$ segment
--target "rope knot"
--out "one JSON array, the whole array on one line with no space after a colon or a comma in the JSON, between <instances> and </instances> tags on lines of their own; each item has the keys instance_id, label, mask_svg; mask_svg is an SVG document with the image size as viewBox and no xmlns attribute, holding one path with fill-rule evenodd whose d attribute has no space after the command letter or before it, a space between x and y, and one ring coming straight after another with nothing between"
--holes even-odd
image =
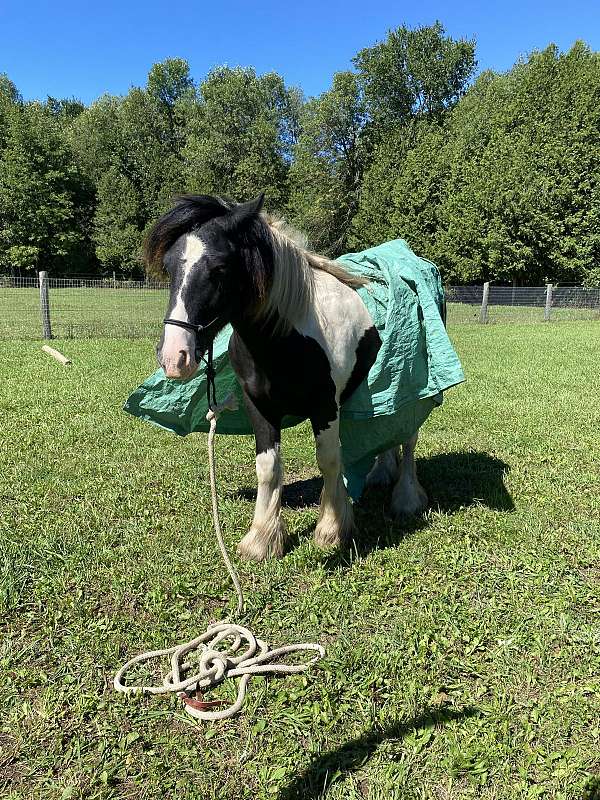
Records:
<instances>
[{"instance_id":1,"label":"rope knot","mask_svg":"<svg viewBox=\"0 0 600 800\"><path fill-rule=\"evenodd\" d=\"M218 682L224 677L225 673L229 666L229 662L225 654L220 651L211 649L204 652L200 659L200 666L199 675L203 676L201 680L208 680L209 684Z\"/></svg>"},{"instance_id":2,"label":"rope knot","mask_svg":"<svg viewBox=\"0 0 600 800\"><path fill-rule=\"evenodd\" d=\"M238 712L243 705L249 680L256 675L292 674L305 671L326 654L323 647L317 644L307 643L292 644L270 650L267 644L256 637L248 628L232 623L224 622L209 626L206 632L190 642L162 650L152 651L135 656L120 669L114 678L114 687L119 691L131 693L136 692L158 694L175 692L184 696L199 689L209 691L227 678L240 678L237 699L226 709L219 711L211 711L185 704L186 711L196 718L214 720L227 718ZM162 685L125 685L122 680L126 671L136 664L165 656L170 656L171 669L164 678ZM307 650L317 653L312 658L301 664L272 663L285 654ZM193 665L185 658L191 651L201 650L197 671L189 675ZM216 649L223 640L233 640L225 650Z\"/></svg>"}]
</instances>

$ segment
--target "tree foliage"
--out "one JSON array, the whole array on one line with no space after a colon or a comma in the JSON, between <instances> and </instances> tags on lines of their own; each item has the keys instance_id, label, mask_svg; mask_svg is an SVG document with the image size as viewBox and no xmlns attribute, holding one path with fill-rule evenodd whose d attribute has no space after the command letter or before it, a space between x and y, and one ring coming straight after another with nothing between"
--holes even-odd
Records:
<instances>
[{"instance_id":1,"label":"tree foliage","mask_svg":"<svg viewBox=\"0 0 600 800\"><path fill-rule=\"evenodd\" d=\"M356 75L350 72L335 74L332 89L306 104L301 117L301 131L294 153L294 161L290 173L291 192L289 207L291 214L308 235L314 248L335 255L343 253L347 245L347 233L357 210L363 174L367 156L364 135L366 112L363 95Z\"/></svg>"},{"instance_id":2,"label":"tree foliage","mask_svg":"<svg viewBox=\"0 0 600 800\"><path fill-rule=\"evenodd\" d=\"M134 87L124 98L104 96L78 116L72 124L69 137L75 160L96 189L96 206L91 234L97 256L105 271L118 271L125 274L140 272L139 251L144 231L151 219L164 210L171 196L181 190L184 180L183 148L185 144L186 108L194 103L194 89L184 61L173 60L151 68L146 89Z\"/></svg>"},{"instance_id":3,"label":"tree foliage","mask_svg":"<svg viewBox=\"0 0 600 800\"><path fill-rule=\"evenodd\" d=\"M475 79L475 42L448 36L440 22L430 26L392 29L384 40L357 52L351 70L334 74L330 90L306 101L299 89L288 87L277 73L258 75L253 68L218 66L196 85L184 60L175 58L153 65L144 87L132 87L124 97L103 96L87 107L75 98L49 98L44 102L25 102L8 76L0 74L0 267L3 271L49 269L57 273L142 274L139 247L149 224L182 192L204 192L245 200L265 190L269 208L283 211L306 231L314 248L332 255L402 236L419 253L439 263L448 282L512 281L531 284L549 280L600 284L600 55L579 42L565 54L552 45L521 60L507 73L484 72Z\"/></svg>"},{"instance_id":4,"label":"tree foliage","mask_svg":"<svg viewBox=\"0 0 600 800\"><path fill-rule=\"evenodd\" d=\"M271 207L281 208L286 201L288 192L287 181L292 148L296 138L301 97L298 92L287 90L281 77L273 73L257 76L253 69L219 67L211 72L199 88L199 101L190 115L187 126L188 136L185 150L187 187L194 191L227 196L237 200L247 199L265 191Z\"/></svg>"},{"instance_id":5,"label":"tree foliage","mask_svg":"<svg viewBox=\"0 0 600 800\"><path fill-rule=\"evenodd\" d=\"M2 152L0 160L0 265L7 270L50 268L55 271L70 272L85 260L85 238L83 233L85 212L85 187L61 134L61 128L46 107L36 103L24 105L13 92L12 101L2 107Z\"/></svg>"},{"instance_id":6,"label":"tree foliage","mask_svg":"<svg viewBox=\"0 0 600 800\"><path fill-rule=\"evenodd\" d=\"M441 265L449 282L464 282L491 279L521 283L540 283L546 280L581 281L600 259L599 190L598 178L600 115L600 58L580 42L562 56L553 45L518 64L506 74L483 73L462 100L441 121L425 119L418 124L414 144L394 166L392 184L385 189L389 196L385 225L360 224L370 219L381 220L377 214L380 197L368 194L370 175L365 179L364 203L355 219L355 238L363 245L382 237L405 236L418 250Z\"/></svg>"},{"instance_id":7,"label":"tree foliage","mask_svg":"<svg viewBox=\"0 0 600 800\"><path fill-rule=\"evenodd\" d=\"M404 26L390 32L386 40L360 51L354 60L364 87L365 97L372 115L378 124L393 125L424 115L439 118L461 98L476 66L474 41L462 40L457 41L446 35L444 28L439 21L433 25L410 29Z\"/></svg>"},{"instance_id":8,"label":"tree foliage","mask_svg":"<svg viewBox=\"0 0 600 800\"><path fill-rule=\"evenodd\" d=\"M456 40L446 35L440 22L433 25L412 30L404 26L390 32L385 41L360 51L355 59L372 119L370 133L373 144L372 157L362 185L361 201L348 238L356 248L367 242L381 241L394 235L391 213L397 176L403 172L416 144L428 138L424 129L441 124L466 92L476 66L474 41ZM430 159L435 159L439 144L434 133L424 147L431 147ZM423 209L423 222L435 225L435 209ZM416 189L423 199L427 188L419 184ZM427 164L421 164L418 171L426 172ZM435 195L436 186L429 186Z\"/></svg>"},{"instance_id":9,"label":"tree foliage","mask_svg":"<svg viewBox=\"0 0 600 800\"><path fill-rule=\"evenodd\" d=\"M404 26L390 32L386 40L359 52L354 60L357 72L336 73L330 90L308 104L303 117L303 127L293 169L292 206L301 225L306 228L315 246L337 255L364 237L365 227L373 234L387 228L386 216L390 201L390 176L394 174L412 142L414 124L422 118L440 118L462 95L475 67L474 43L448 37L440 23L411 30ZM363 231L362 237L353 233L358 227ZM361 198L367 193L368 203Z\"/></svg>"}]
</instances>

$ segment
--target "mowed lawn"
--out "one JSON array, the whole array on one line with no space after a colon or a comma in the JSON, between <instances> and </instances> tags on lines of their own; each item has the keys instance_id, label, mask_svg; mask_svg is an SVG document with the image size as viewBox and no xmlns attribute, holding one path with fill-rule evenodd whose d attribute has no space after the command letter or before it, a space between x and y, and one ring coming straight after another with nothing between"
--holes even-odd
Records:
<instances>
[{"instance_id":1,"label":"mowed lawn","mask_svg":"<svg viewBox=\"0 0 600 800\"><path fill-rule=\"evenodd\" d=\"M450 327L469 380L451 391L421 432L418 469L433 506L425 519L402 526L386 518L387 491L370 492L356 512L361 535L350 553L322 553L311 543L319 488L311 438L305 425L284 434L287 489L284 514L294 545L283 561L238 566L247 598L246 623L273 645L312 639L327 646L327 657L305 675L253 681L244 713L227 722L195 724L175 698L125 698L111 690L115 669L136 652L188 639L236 606L212 533L204 435L180 439L125 415L120 408L129 391L154 369L152 341L58 341L57 346L74 359L69 369L45 356L36 342L1 342L0 379L0 796L9 800L108 798L199 800L397 798L593 798L600 762L600 324L576 323ZM232 552L251 521L255 483L252 439L218 438L218 474L225 535Z\"/></svg>"}]
</instances>

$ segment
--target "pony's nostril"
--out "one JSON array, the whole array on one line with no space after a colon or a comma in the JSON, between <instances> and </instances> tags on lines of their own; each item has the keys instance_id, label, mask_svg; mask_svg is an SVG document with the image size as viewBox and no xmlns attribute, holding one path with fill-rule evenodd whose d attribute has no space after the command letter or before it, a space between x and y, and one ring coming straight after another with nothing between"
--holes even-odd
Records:
<instances>
[{"instance_id":1,"label":"pony's nostril","mask_svg":"<svg viewBox=\"0 0 600 800\"><path fill-rule=\"evenodd\" d=\"M180 369L188 365L188 356L187 351L181 350L180 349L177 364L177 368Z\"/></svg>"}]
</instances>

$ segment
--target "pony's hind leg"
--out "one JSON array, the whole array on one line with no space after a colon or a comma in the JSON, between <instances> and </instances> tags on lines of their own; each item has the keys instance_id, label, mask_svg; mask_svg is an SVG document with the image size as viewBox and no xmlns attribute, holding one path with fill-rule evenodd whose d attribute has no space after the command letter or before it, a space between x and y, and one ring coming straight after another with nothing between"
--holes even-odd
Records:
<instances>
[{"instance_id":1,"label":"pony's hind leg","mask_svg":"<svg viewBox=\"0 0 600 800\"><path fill-rule=\"evenodd\" d=\"M328 548L345 544L350 541L355 531L352 507L342 476L342 466L339 436L339 417L325 430L315 431L317 461L324 483L321 498L319 517L314 535L316 544L321 547Z\"/></svg>"},{"instance_id":2,"label":"pony's hind leg","mask_svg":"<svg viewBox=\"0 0 600 800\"><path fill-rule=\"evenodd\" d=\"M254 516L251 528L238 545L238 553L243 558L258 561L271 557L281 557L285 552L286 532L281 516L281 501L283 478L283 465L280 449L280 431L268 423L260 416L251 402L246 397L246 404L254 427L256 440L256 469L258 486Z\"/></svg>"},{"instance_id":3,"label":"pony's hind leg","mask_svg":"<svg viewBox=\"0 0 600 800\"><path fill-rule=\"evenodd\" d=\"M378 455L374 464L366 479L366 486L390 486L395 484L398 479L400 471L400 465L398 452L398 448L392 448Z\"/></svg>"},{"instance_id":4,"label":"pony's hind leg","mask_svg":"<svg viewBox=\"0 0 600 800\"><path fill-rule=\"evenodd\" d=\"M393 516L397 518L417 515L425 511L428 505L428 499L425 491L418 481L414 453L418 437L418 432L402 446L402 457L400 465L400 474L392 492L391 509Z\"/></svg>"}]
</instances>

